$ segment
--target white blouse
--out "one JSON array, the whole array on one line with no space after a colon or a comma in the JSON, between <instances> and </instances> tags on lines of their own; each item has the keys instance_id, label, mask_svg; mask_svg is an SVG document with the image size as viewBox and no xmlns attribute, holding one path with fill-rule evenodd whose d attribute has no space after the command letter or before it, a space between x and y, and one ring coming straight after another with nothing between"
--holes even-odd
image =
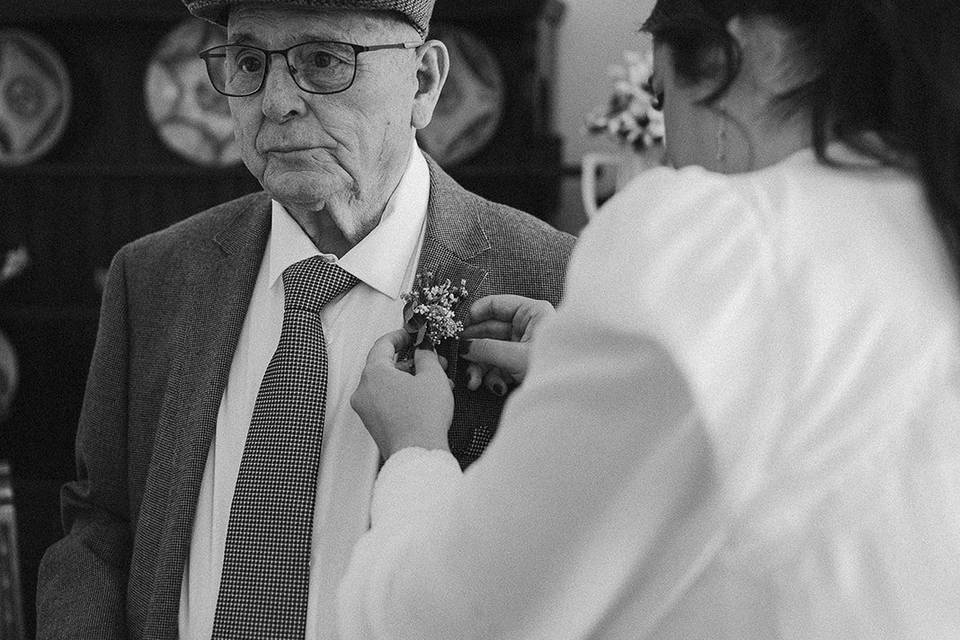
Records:
<instances>
[{"instance_id":1,"label":"white blouse","mask_svg":"<svg viewBox=\"0 0 960 640\"><path fill-rule=\"evenodd\" d=\"M571 261L565 301L535 341L528 378L509 403L488 452L464 475L448 453L405 448L384 465L375 488L371 529L358 544L338 596L341 639L615 639L960 638L960 306L957 281L917 181L899 171L868 166L835 170L819 163L805 150L766 170L730 177L695 169L647 171L615 197L583 234Z\"/></svg>"}]
</instances>

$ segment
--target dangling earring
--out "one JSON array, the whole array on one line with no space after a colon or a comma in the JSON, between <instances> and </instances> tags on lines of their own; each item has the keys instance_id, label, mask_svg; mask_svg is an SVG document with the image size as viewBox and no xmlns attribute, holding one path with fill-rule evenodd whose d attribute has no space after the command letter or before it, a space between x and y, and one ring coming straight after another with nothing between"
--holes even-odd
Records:
<instances>
[{"instance_id":1,"label":"dangling earring","mask_svg":"<svg viewBox=\"0 0 960 640\"><path fill-rule=\"evenodd\" d=\"M720 113L716 134L716 161L722 166L724 166L726 162L726 139L727 135L726 128L726 118Z\"/></svg>"}]
</instances>

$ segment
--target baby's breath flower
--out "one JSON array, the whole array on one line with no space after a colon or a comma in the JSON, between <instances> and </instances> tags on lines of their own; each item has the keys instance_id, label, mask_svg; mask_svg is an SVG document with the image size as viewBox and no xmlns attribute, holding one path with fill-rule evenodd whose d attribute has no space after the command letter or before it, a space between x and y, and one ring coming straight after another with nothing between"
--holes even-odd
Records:
<instances>
[{"instance_id":1,"label":"baby's breath flower","mask_svg":"<svg viewBox=\"0 0 960 640\"><path fill-rule=\"evenodd\" d=\"M448 278L442 283L435 282L433 272L427 272L416 276L413 290L401 296L406 302L404 310L405 329L414 336L414 347L419 346L425 342L430 346L435 346L443 340L458 337L463 329L463 324L455 318L454 307L468 295L465 280L461 280L460 285L455 287Z\"/></svg>"}]
</instances>

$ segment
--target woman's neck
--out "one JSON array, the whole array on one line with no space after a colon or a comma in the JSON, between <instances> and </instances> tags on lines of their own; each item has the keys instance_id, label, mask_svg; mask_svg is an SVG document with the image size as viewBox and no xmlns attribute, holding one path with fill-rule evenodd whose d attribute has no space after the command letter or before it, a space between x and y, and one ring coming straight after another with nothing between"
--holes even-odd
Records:
<instances>
[{"instance_id":1,"label":"woman's neck","mask_svg":"<svg viewBox=\"0 0 960 640\"><path fill-rule=\"evenodd\" d=\"M718 137L717 170L729 174L743 173L763 169L781 162L799 151L813 146L812 129L809 116L805 114L794 114L786 119L768 109L726 110L718 116L724 120ZM733 117L730 113L739 114Z\"/></svg>"}]
</instances>

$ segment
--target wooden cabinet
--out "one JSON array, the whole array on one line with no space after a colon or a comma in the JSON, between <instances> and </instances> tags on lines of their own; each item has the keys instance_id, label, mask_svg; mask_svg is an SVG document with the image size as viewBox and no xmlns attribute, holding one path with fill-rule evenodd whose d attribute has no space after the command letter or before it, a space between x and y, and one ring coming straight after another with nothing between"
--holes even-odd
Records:
<instances>
[{"instance_id":1,"label":"wooden cabinet","mask_svg":"<svg viewBox=\"0 0 960 640\"><path fill-rule=\"evenodd\" d=\"M0 426L0 458L11 461L18 505L27 634L32 637L36 570L42 550L60 536L57 512L57 486L74 475L73 440L97 324L99 297L96 275L123 244L219 203L260 188L242 165L224 169L202 167L185 160L164 146L148 119L144 95L144 77L150 57L162 38L189 15L178 0L44 0L42 2L0 2L0 28L26 29L49 42L63 58L72 82L72 111L64 135L51 151L23 167L0 167L0 250L23 244L29 248L33 264L19 278L0 289L0 326L20 353L21 388L9 420ZM555 31L564 10L559 0L438 0L433 22L455 25L474 33L498 58L506 89L503 115L492 139L474 155L445 168L466 187L496 201L507 203L551 221L557 207L561 168L561 145L552 124Z\"/></svg>"}]
</instances>

